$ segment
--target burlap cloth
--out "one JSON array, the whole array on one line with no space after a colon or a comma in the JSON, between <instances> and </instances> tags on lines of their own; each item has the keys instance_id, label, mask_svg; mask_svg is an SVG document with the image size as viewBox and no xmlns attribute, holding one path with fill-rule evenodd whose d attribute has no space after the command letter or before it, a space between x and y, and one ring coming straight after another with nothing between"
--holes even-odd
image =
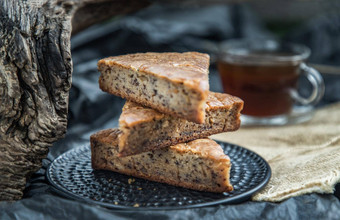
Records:
<instances>
[{"instance_id":1,"label":"burlap cloth","mask_svg":"<svg viewBox=\"0 0 340 220\"><path fill-rule=\"evenodd\" d=\"M239 145L247 148L257 153L267 160L271 167L272 171L272 176L267 186L258 193L253 196L252 200L257 201L264 201L279 202L291 197L314 192L321 193L333 193L335 184L340 182L340 102L316 111L312 120L308 122L301 124L277 127L261 127L241 128L235 132L224 133L212 136L213 139L220 140Z\"/></svg>"}]
</instances>

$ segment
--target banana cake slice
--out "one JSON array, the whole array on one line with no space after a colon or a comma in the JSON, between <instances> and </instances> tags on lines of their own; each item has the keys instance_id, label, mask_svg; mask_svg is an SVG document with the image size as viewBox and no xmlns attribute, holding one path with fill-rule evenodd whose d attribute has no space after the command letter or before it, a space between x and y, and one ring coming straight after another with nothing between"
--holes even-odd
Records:
<instances>
[{"instance_id":1,"label":"banana cake slice","mask_svg":"<svg viewBox=\"0 0 340 220\"><path fill-rule=\"evenodd\" d=\"M121 132L119 136L119 148L120 156L132 155L181 143L200 138L203 138L218 133L237 130L240 126L240 112L243 107L243 100L228 94L209 92L205 107L205 122L202 124L192 122L165 114L163 114L153 109L139 105L133 102L127 101L124 106L119 121L119 128Z\"/></svg>"},{"instance_id":2,"label":"banana cake slice","mask_svg":"<svg viewBox=\"0 0 340 220\"><path fill-rule=\"evenodd\" d=\"M116 56L103 59L98 62L98 69L101 73L99 80L100 88L104 91L152 108L164 113L187 119L188 120L203 124L205 115L204 108L209 89L208 76L209 70L209 55L196 52L174 53L141 53Z\"/></svg>"},{"instance_id":3,"label":"banana cake slice","mask_svg":"<svg viewBox=\"0 0 340 220\"><path fill-rule=\"evenodd\" d=\"M126 157L118 157L118 136L120 132L118 129L107 129L91 135L91 157L93 169L109 170L124 174L149 180L192 189L201 191L218 192L227 192L233 190L233 188L229 181L229 177L231 165L229 157L225 155L220 145L210 139L199 139L186 143L184 143L165 148Z\"/></svg>"}]
</instances>

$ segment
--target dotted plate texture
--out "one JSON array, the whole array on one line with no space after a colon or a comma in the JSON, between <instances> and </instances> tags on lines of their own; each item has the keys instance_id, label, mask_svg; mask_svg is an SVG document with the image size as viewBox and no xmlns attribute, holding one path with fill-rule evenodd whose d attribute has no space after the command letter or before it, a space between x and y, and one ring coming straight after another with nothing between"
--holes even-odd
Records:
<instances>
[{"instance_id":1,"label":"dotted plate texture","mask_svg":"<svg viewBox=\"0 0 340 220\"><path fill-rule=\"evenodd\" d=\"M141 179L109 171L93 170L91 166L91 155L90 146L85 146L73 149L61 155L52 162L48 168L46 175L49 182L55 187L55 191L64 196L72 199L76 199L110 208L129 209L146 209L150 210L161 209L175 209L199 207L224 203L239 203L250 199L253 194L265 186L269 180L271 175L271 171L267 162L261 157L255 153L242 147L222 142L218 142L230 158L232 164L230 180L234 188L233 192L225 193L213 193L196 191Z\"/></svg>"}]
</instances>

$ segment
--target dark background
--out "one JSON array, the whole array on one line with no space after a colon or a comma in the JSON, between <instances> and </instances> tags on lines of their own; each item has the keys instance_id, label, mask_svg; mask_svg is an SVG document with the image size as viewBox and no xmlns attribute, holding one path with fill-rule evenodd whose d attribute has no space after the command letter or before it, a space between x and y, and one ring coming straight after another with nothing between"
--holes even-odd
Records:
<instances>
[{"instance_id":1,"label":"dark background","mask_svg":"<svg viewBox=\"0 0 340 220\"><path fill-rule=\"evenodd\" d=\"M97 61L104 57L136 52L195 51L205 52L211 54L210 87L212 91L222 92L222 88L215 64L220 43L226 40L236 38L273 38L279 40L305 44L313 50L308 63L315 65L328 65L320 69L326 83L326 93L318 107L340 101L340 74L339 70L340 60L340 3L329 1L262 1L258 3L228 4L209 4L199 5L191 4L169 5L155 4L134 14L115 18L90 28L72 37L71 43L74 68L72 88L70 94L69 121L67 136L53 145L47 158L43 162L43 168L33 175L26 188L24 199L15 203L0 202L0 219L84 219L129 218L148 219L152 218L173 219L219 218L226 219L340 219L340 210L339 193L324 195L314 193L289 199L280 203L258 202L249 202L233 205L221 205L197 209L166 211L143 211L133 212L112 210L67 199L55 194L45 178L45 171L49 163L57 156L70 149L89 143L89 136L96 131L107 128L116 127L124 100L102 92L98 87L99 74L96 67Z\"/></svg>"}]
</instances>

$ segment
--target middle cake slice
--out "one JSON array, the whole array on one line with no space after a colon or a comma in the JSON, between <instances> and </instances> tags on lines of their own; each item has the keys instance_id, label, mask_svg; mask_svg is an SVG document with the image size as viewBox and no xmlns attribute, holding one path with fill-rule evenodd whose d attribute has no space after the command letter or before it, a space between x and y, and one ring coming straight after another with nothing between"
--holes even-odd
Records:
<instances>
[{"instance_id":1,"label":"middle cake slice","mask_svg":"<svg viewBox=\"0 0 340 220\"><path fill-rule=\"evenodd\" d=\"M205 123L199 124L161 113L153 109L142 106L133 102L127 101L124 106L119 121L119 128L121 132L119 136L119 156L126 156L133 155L148 151L170 146L223 132L237 130L240 126L240 112L243 107L243 101L237 97L226 94L209 92L205 108Z\"/></svg>"}]
</instances>

